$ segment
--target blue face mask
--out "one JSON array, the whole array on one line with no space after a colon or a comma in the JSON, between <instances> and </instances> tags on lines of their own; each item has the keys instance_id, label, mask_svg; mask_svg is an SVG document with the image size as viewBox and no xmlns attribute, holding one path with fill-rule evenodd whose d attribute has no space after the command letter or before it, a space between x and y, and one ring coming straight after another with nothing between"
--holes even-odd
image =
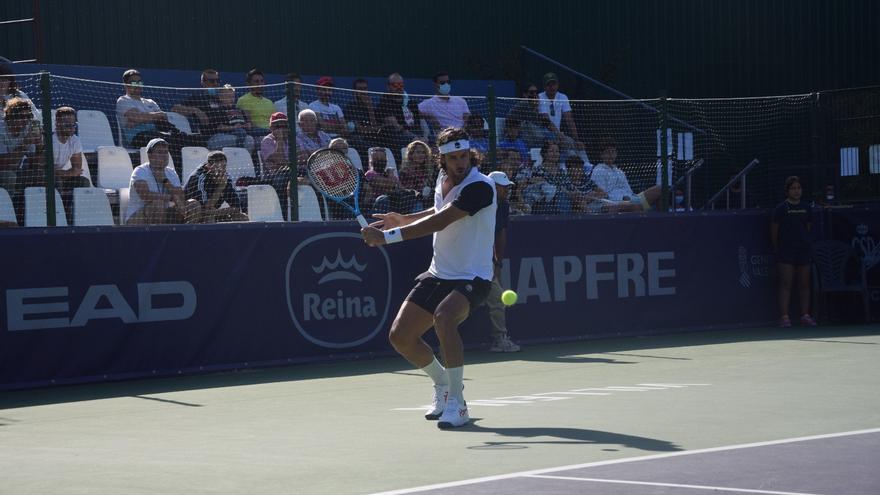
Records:
<instances>
[{"instance_id":1,"label":"blue face mask","mask_svg":"<svg viewBox=\"0 0 880 495\"><path fill-rule=\"evenodd\" d=\"M447 83L444 83L440 85L438 89L440 94L445 95L446 95L450 94L451 90L451 84Z\"/></svg>"},{"instance_id":2,"label":"blue face mask","mask_svg":"<svg viewBox=\"0 0 880 495\"><path fill-rule=\"evenodd\" d=\"M217 94L218 93L218 89L216 88L208 88L206 92L207 92L208 95L212 95L213 96Z\"/></svg>"},{"instance_id":3,"label":"blue face mask","mask_svg":"<svg viewBox=\"0 0 880 495\"><path fill-rule=\"evenodd\" d=\"M684 201L684 196L675 195L675 200L676 204L682 204Z\"/></svg>"}]
</instances>

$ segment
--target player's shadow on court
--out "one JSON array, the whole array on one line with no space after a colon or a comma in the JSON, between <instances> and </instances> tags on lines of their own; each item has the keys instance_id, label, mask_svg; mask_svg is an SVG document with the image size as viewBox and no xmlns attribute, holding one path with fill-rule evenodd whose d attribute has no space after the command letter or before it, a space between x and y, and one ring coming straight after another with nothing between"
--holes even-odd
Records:
<instances>
[{"instance_id":1,"label":"player's shadow on court","mask_svg":"<svg viewBox=\"0 0 880 495\"><path fill-rule=\"evenodd\" d=\"M673 452L684 450L675 444L664 440L605 431L560 427L484 427L475 423L480 419L475 417L468 425L450 431L459 432L470 432L493 433L507 439L498 441L487 441L480 445L468 447L470 449L482 450L528 448L529 444L556 445L594 444L600 445L617 446L655 452Z\"/></svg>"}]
</instances>

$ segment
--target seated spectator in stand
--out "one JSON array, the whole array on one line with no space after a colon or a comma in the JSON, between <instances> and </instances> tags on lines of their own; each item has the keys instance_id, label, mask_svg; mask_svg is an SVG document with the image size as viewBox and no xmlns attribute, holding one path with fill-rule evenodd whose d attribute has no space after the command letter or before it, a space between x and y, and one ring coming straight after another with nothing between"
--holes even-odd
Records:
<instances>
[{"instance_id":1,"label":"seated spectator in stand","mask_svg":"<svg viewBox=\"0 0 880 495\"><path fill-rule=\"evenodd\" d=\"M436 181L436 171L430 147L424 141L416 140L408 145L405 159L401 163L399 171L400 185L402 189L413 192L413 205L407 211L421 211L433 206L434 198L434 189Z\"/></svg>"},{"instance_id":2,"label":"seated spectator in stand","mask_svg":"<svg viewBox=\"0 0 880 495\"><path fill-rule=\"evenodd\" d=\"M353 87L355 91L353 100L344 108L344 113L348 118L349 139L355 149L364 150L379 144L378 135L381 127L371 95L368 91L368 83L364 78L354 80Z\"/></svg>"},{"instance_id":3,"label":"seated spectator in stand","mask_svg":"<svg viewBox=\"0 0 880 495\"><path fill-rule=\"evenodd\" d=\"M213 133L208 140L207 147L211 150L218 150L224 147L241 147L253 153L255 145L255 140L249 133L252 127L245 112L235 106L235 89L228 84L219 90L219 97L220 107L218 112L213 113L212 123Z\"/></svg>"},{"instance_id":4,"label":"seated spectator in stand","mask_svg":"<svg viewBox=\"0 0 880 495\"><path fill-rule=\"evenodd\" d=\"M465 126L466 131L470 137L470 148L478 151L484 155L488 154L488 141L487 132L484 128L485 123L482 117L475 114L467 115Z\"/></svg>"},{"instance_id":5,"label":"seated spectator in stand","mask_svg":"<svg viewBox=\"0 0 880 495\"><path fill-rule=\"evenodd\" d=\"M539 213L550 214L559 214L566 215L571 213L572 208L571 204L572 200L570 192L573 188L566 169L559 163L560 151L558 143L549 140L541 150L542 160L541 168L544 170L545 180L551 187L543 186L542 191L544 195L538 206Z\"/></svg>"},{"instance_id":6,"label":"seated spectator in stand","mask_svg":"<svg viewBox=\"0 0 880 495\"><path fill-rule=\"evenodd\" d=\"M213 114L219 113L221 107L218 96L218 87L220 83L220 76L218 71L214 69L204 69L200 78L200 84L203 90L195 92L182 102L173 106L171 111L184 115L189 120L191 127L204 136L210 136L216 132L212 123L217 121Z\"/></svg>"},{"instance_id":7,"label":"seated spectator in stand","mask_svg":"<svg viewBox=\"0 0 880 495\"><path fill-rule=\"evenodd\" d=\"M186 203L179 178L173 168L168 167L169 145L164 139L154 138L146 145L148 162L136 167L132 173L130 183L130 195L128 207L125 216L127 224L162 224L181 223L188 216L185 211Z\"/></svg>"},{"instance_id":8,"label":"seated spectator in stand","mask_svg":"<svg viewBox=\"0 0 880 495\"><path fill-rule=\"evenodd\" d=\"M369 167L364 176L365 185L369 187L369 194L366 198L366 204L373 206L373 213L386 213L390 211L395 211L408 214L409 210L400 209L401 203L399 194L400 184L397 175L391 172L388 165L386 152L384 148L370 148L368 153L369 157Z\"/></svg>"},{"instance_id":9,"label":"seated spectator in stand","mask_svg":"<svg viewBox=\"0 0 880 495\"><path fill-rule=\"evenodd\" d=\"M542 146L545 140L553 138L553 133L546 127L545 118L538 111L538 89L536 85L531 83L526 85L522 95L523 99L518 101L509 112L507 116L507 121L514 120L521 122L521 136L528 148L534 148Z\"/></svg>"},{"instance_id":10,"label":"seated spectator in stand","mask_svg":"<svg viewBox=\"0 0 880 495\"><path fill-rule=\"evenodd\" d=\"M298 117L298 121L301 131L296 134L297 150L297 161L302 172L310 155L315 151L322 148L328 147L332 138L326 133L318 129L319 123L318 117L312 109L308 109L301 111Z\"/></svg>"},{"instance_id":11,"label":"seated spectator in stand","mask_svg":"<svg viewBox=\"0 0 880 495\"><path fill-rule=\"evenodd\" d=\"M464 127L470 111L464 98L456 96L450 96L451 90L451 80L448 73L441 71L434 75L435 96L421 102L418 106L420 113L428 122L435 133L439 133L440 130L450 127L460 128Z\"/></svg>"},{"instance_id":12,"label":"seated spectator in stand","mask_svg":"<svg viewBox=\"0 0 880 495\"><path fill-rule=\"evenodd\" d=\"M189 178L185 187L185 197L187 201L186 223L210 223L240 221L247 221L247 216L242 212L240 200L227 173L227 157L222 151L212 151L207 156L207 161L196 169ZM229 207L222 208L224 201Z\"/></svg>"},{"instance_id":13,"label":"seated spectator in stand","mask_svg":"<svg viewBox=\"0 0 880 495\"><path fill-rule=\"evenodd\" d=\"M607 194L602 189L595 185L589 177L589 174L592 168L582 162L576 155L569 158L566 164L566 170L569 180L569 185L566 186L565 191L570 197L571 201L571 210L575 213L599 213L607 210L606 200Z\"/></svg>"},{"instance_id":14,"label":"seated spectator in stand","mask_svg":"<svg viewBox=\"0 0 880 495\"><path fill-rule=\"evenodd\" d=\"M519 207L523 213L543 213L542 205L549 203L556 194L556 186L547 181L548 175L543 166L536 163L527 163L517 173L515 181L519 189L520 195ZM544 160L558 161L558 145L552 141L546 141L541 150L541 154Z\"/></svg>"},{"instance_id":15,"label":"seated spectator in stand","mask_svg":"<svg viewBox=\"0 0 880 495\"><path fill-rule=\"evenodd\" d=\"M342 153L347 155L349 147L348 143L346 139L337 137L331 140L327 148L338 150Z\"/></svg>"},{"instance_id":16,"label":"seated spectator in stand","mask_svg":"<svg viewBox=\"0 0 880 495\"><path fill-rule=\"evenodd\" d=\"M388 93L382 95L377 106L377 114L381 127L378 137L379 146L388 148L392 150L399 150L414 140L418 139L422 133L419 120L421 118L418 107L405 90L405 81L399 73L393 73L388 78L387 89Z\"/></svg>"},{"instance_id":17,"label":"seated spectator in stand","mask_svg":"<svg viewBox=\"0 0 880 495\"><path fill-rule=\"evenodd\" d=\"M272 101L263 96L265 81L264 74L258 69L252 69L247 74L245 83L250 87L249 92L239 98L236 105L240 109L246 113L251 123L252 127L248 133L256 139L260 139L270 133L268 128L271 115L275 112L275 107Z\"/></svg>"},{"instance_id":18,"label":"seated spectator in stand","mask_svg":"<svg viewBox=\"0 0 880 495\"><path fill-rule=\"evenodd\" d=\"M611 139L605 139L600 145L600 154L601 162L592 169L591 180L608 195L607 199L610 201L608 211L615 212L629 212L650 210L660 197L661 193L661 187L655 185L638 194L634 193L630 186L625 173L616 165L617 149L615 141Z\"/></svg>"},{"instance_id":19,"label":"seated spectator in stand","mask_svg":"<svg viewBox=\"0 0 880 495\"><path fill-rule=\"evenodd\" d=\"M285 77L285 82L294 82L292 90L295 101L295 114L297 114L303 110L309 108L308 104L300 99L301 97L302 87L301 85L302 81L300 75L297 73L288 73ZM275 101L274 103L275 111L288 114L287 95L279 100Z\"/></svg>"},{"instance_id":20,"label":"seated spectator in stand","mask_svg":"<svg viewBox=\"0 0 880 495\"><path fill-rule=\"evenodd\" d=\"M12 62L3 57L0 57L0 124L5 119L4 115L3 108L11 99L16 98L26 101L31 108L32 115L38 115L38 110L27 94L22 91L18 88L17 82L12 69Z\"/></svg>"},{"instance_id":21,"label":"seated spectator in stand","mask_svg":"<svg viewBox=\"0 0 880 495\"><path fill-rule=\"evenodd\" d=\"M287 219L288 185L290 181L289 132L289 122L287 116L280 112L274 112L270 119L271 133L263 138L260 149L260 156L262 164L261 177L261 183L272 185L279 197L283 216ZM317 119L311 110L305 109L301 114L312 114L310 119L303 125L304 120L300 117L300 124L304 131L296 136L299 156L305 156L297 169L297 183L301 185L308 185L309 181L306 177L305 165L310 152L305 151L302 143L308 126L317 127ZM324 144L318 147L326 147L330 140L325 134Z\"/></svg>"},{"instance_id":22,"label":"seated spectator in stand","mask_svg":"<svg viewBox=\"0 0 880 495\"><path fill-rule=\"evenodd\" d=\"M560 143L560 148L564 154L563 158L573 155L578 155L585 164L591 165L586 153L584 144L580 139L568 97L564 93L558 92L559 84L558 79L555 73L549 72L543 78L545 91L538 95L538 111L542 118L545 126L554 134L554 138ZM564 126L568 132L562 131Z\"/></svg>"},{"instance_id":23,"label":"seated spectator in stand","mask_svg":"<svg viewBox=\"0 0 880 495\"><path fill-rule=\"evenodd\" d=\"M60 193L65 203L65 208L72 223L72 188L91 186L89 179L83 176L82 156L83 150L79 137L75 133L77 124L75 109L65 106L57 109L55 120L55 132L53 136L53 153L55 176L55 187ZM69 169L64 168L69 164Z\"/></svg>"},{"instance_id":24,"label":"seated spectator in stand","mask_svg":"<svg viewBox=\"0 0 880 495\"><path fill-rule=\"evenodd\" d=\"M140 148L145 146L151 139L162 138L168 145L176 167L182 167L181 148L185 146L201 146L205 142L196 136L187 135L179 130L169 122L166 114L155 101L142 97L144 84L141 74L136 69L129 69L122 75L126 94L117 98L116 109L117 120L122 130L124 147Z\"/></svg>"},{"instance_id":25,"label":"seated spectator in stand","mask_svg":"<svg viewBox=\"0 0 880 495\"><path fill-rule=\"evenodd\" d=\"M317 87L318 98L309 104L309 108L314 111L318 117L320 129L332 137L345 136L347 132L347 124L342 109L337 104L330 102L333 92L334 82L332 78L328 76L322 76L317 82Z\"/></svg>"},{"instance_id":26,"label":"seated spectator in stand","mask_svg":"<svg viewBox=\"0 0 880 495\"><path fill-rule=\"evenodd\" d=\"M7 190L20 216L23 212L23 194L26 187L43 186L43 158L44 144L42 138L42 127L34 118L29 101L18 98L12 98L5 105L5 121L0 121L0 187Z\"/></svg>"},{"instance_id":27,"label":"seated spectator in stand","mask_svg":"<svg viewBox=\"0 0 880 495\"><path fill-rule=\"evenodd\" d=\"M674 195L674 202L671 208L672 211L679 212L693 211L693 207L689 208L688 207L685 201L685 195L683 189L679 187L676 187Z\"/></svg>"},{"instance_id":28,"label":"seated spectator in stand","mask_svg":"<svg viewBox=\"0 0 880 495\"><path fill-rule=\"evenodd\" d=\"M508 117L505 121L503 129L501 131L501 138L498 142L497 146L498 150L505 149L514 149L520 153L520 160L524 162L529 160L529 149L523 140L519 137L522 123L515 118Z\"/></svg>"}]
</instances>

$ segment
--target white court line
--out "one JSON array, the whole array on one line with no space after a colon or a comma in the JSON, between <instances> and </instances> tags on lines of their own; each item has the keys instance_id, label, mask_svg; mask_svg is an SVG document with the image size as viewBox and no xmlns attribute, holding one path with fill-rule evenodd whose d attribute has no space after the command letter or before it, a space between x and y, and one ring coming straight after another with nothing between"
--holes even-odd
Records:
<instances>
[{"instance_id":1,"label":"white court line","mask_svg":"<svg viewBox=\"0 0 880 495\"><path fill-rule=\"evenodd\" d=\"M585 478L561 476L537 475L528 475L529 478L551 479L575 481L595 482L604 483L667 487L697 489L715 491L741 493L751 493L769 495L819 495L810 493L774 491L750 489L726 487L695 485L652 482L633 481L629 480L619 480L592 478Z\"/></svg>"},{"instance_id":2,"label":"white court line","mask_svg":"<svg viewBox=\"0 0 880 495\"><path fill-rule=\"evenodd\" d=\"M783 444L873 433L880 433L880 428L869 429L801 437L710 448L619 459L563 466L498 475L423 486L375 493L371 495L401 495L421 492L430 490L455 487L485 482L510 479L518 477L538 475L568 470L628 463L633 462L668 458L682 456L726 451Z\"/></svg>"}]
</instances>

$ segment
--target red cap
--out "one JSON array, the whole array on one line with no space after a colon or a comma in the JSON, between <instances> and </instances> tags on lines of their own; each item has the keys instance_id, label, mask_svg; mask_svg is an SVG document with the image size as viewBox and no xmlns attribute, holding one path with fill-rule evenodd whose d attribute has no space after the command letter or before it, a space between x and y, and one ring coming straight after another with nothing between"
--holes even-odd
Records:
<instances>
[{"instance_id":1,"label":"red cap","mask_svg":"<svg viewBox=\"0 0 880 495\"><path fill-rule=\"evenodd\" d=\"M288 122L288 118L286 114L282 112L274 112L270 117L269 122L270 126L275 123L278 122Z\"/></svg>"},{"instance_id":2,"label":"red cap","mask_svg":"<svg viewBox=\"0 0 880 495\"><path fill-rule=\"evenodd\" d=\"M317 80L316 84L319 86L334 86L334 82L332 77L328 76L322 76Z\"/></svg>"}]
</instances>

